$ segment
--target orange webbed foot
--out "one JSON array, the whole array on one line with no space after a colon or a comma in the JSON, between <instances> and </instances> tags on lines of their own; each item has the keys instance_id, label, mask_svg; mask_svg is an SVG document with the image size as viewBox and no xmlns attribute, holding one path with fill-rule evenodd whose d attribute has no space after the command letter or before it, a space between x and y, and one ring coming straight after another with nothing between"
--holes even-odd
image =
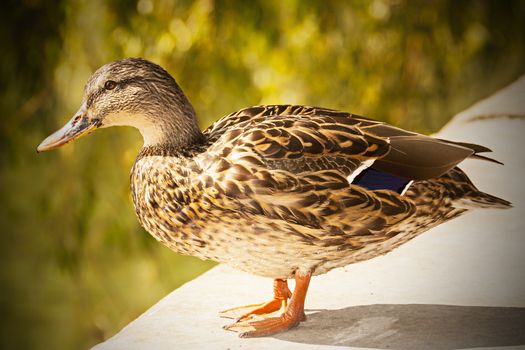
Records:
<instances>
[{"instance_id":1,"label":"orange webbed foot","mask_svg":"<svg viewBox=\"0 0 525 350\"><path fill-rule=\"evenodd\" d=\"M267 312L255 313L253 311L270 310L274 310L277 305L274 301L279 300L275 298L272 301L242 316L234 323L224 327L225 329L238 332L240 337L260 337L275 334L293 328L306 319L304 311L304 303L311 275L309 274L303 275L296 273L295 277L296 283L296 287L288 305L284 305L284 311L279 317L272 317L260 320L248 320L254 315L267 315ZM281 280L274 281L274 291L276 282Z\"/></svg>"},{"instance_id":2,"label":"orange webbed foot","mask_svg":"<svg viewBox=\"0 0 525 350\"><path fill-rule=\"evenodd\" d=\"M258 304L254 304L231 308L220 312L219 317L235 319L238 322L254 316L266 316L278 311L282 310L283 312L287 305L288 300L292 294L289 289L286 280L275 279L273 288L274 290L274 298L268 302Z\"/></svg>"}]
</instances>

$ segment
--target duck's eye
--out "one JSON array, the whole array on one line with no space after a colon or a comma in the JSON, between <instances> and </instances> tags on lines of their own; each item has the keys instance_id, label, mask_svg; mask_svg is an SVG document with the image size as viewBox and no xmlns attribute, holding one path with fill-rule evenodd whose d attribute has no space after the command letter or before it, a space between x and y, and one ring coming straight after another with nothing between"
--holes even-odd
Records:
<instances>
[{"instance_id":1,"label":"duck's eye","mask_svg":"<svg viewBox=\"0 0 525 350\"><path fill-rule=\"evenodd\" d=\"M117 85L117 83L115 81L109 80L105 82L104 87L107 90L113 90Z\"/></svg>"}]
</instances>

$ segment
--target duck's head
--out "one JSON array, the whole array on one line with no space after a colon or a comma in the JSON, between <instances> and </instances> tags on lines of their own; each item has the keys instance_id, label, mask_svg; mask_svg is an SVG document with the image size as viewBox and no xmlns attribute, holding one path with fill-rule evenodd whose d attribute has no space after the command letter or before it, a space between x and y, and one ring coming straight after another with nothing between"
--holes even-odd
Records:
<instances>
[{"instance_id":1,"label":"duck's head","mask_svg":"<svg viewBox=\"0 0 525 350\"><path fill-rule=\"evenodd\" d=\"M54 149L91 132L98 128L114 126L132 126L139 129L144 139L145 146L161 145L178 146L184 146L198 141L202 136L196 121L194 109L174 79L161 67L149 61L139 58L128 58L109 63L101 67L94 73L85 86L82 104L76 114L59 130L48 137L37 147L37 151L45 151Z\"/></svg>"}]
</instances>

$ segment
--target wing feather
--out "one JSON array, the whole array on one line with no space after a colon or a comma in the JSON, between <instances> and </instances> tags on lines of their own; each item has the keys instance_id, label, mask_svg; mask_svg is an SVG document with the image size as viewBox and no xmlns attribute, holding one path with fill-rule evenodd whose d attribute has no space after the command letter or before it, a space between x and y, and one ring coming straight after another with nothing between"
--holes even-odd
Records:
<instances>
[{"instance_id":1,"label":"wing feather","mask_svg":"<svg viewBox=\"0 0 525 350\"><path fill-rule=\"evenodd\" d=\"M329 110L303 106L266 106L249 108L230 115L220 120L204 132L210 140L225 140L232 146L226 148L237 154L241 146L245 152L251 152L270 169L279 169L298 174L311 171L336 170L342 173L346 177L361 166L363 162L377 159L387 154L390 149L388 139L360 131L357 120L352 119L350 114Z\"/></svg>"},{"instance_id":2,"label":"wing feather","mask_svg":"<svg viewBox=\"0 0 525 350\"><path fill-rule=\"evenodd\" d=\"M490 152L488 148L475 144L438 139L416 133L360 116L323 108L288 105L269 105L246 108L221 119L204 132L212 140L216 140L224 134L229 134L230 139L241 134L243 142L255 142L254 147L271 168L287 170L297 173L304 171L331 169L340 169L348 176L362 165L363 161L371 159L375 160L373 168L411 180L423 180L438 177L449 171L466 158L470 157L500 163L477 153ZM244 131L239 132L238 127Z\"/></svg>"}]
</instances>

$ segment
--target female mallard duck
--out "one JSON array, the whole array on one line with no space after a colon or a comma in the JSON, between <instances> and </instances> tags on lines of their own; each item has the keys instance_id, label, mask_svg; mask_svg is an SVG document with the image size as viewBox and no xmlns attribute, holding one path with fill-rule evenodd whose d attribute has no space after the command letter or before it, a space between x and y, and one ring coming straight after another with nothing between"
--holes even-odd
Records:
<instances>
[{"instance_id":1,"label":"female mallard duck","mask_svg":"<svg viewBox=\"0 0 525 350\"><path fill-rule=\"evenodd\" d=\"M274 105L250 107L224 117L202 132L198 128L194 110L174 79L160 66L140 58L129 58L107 64L96 71L87 83L81 108L65 126L44 140L38 147L38 151L51 150L98 128L125 125L136 127L144 137L144 145L137 157L131 172L131 190L137 215L142 226L158 240L177 252L228 264L245 271L274 279L274 298L269 302L249 307L226 310L222 315L226 317L242 312L242 316L225 328L241 332L241 336L263 336L289 329L305 319L304 302L311 276L325 273L332 269L384 254L431 228L476 207L505 208L511 206L509 202L479 191L456 165L466 158L490 159L478 154L490 150L482 146L433 138L348 113L322 108L292 105ZM279 317L252 317L277 311L283 309ZM292 294L286 281L292 277L297 282Z\"/></svg>"}]
</instances>

